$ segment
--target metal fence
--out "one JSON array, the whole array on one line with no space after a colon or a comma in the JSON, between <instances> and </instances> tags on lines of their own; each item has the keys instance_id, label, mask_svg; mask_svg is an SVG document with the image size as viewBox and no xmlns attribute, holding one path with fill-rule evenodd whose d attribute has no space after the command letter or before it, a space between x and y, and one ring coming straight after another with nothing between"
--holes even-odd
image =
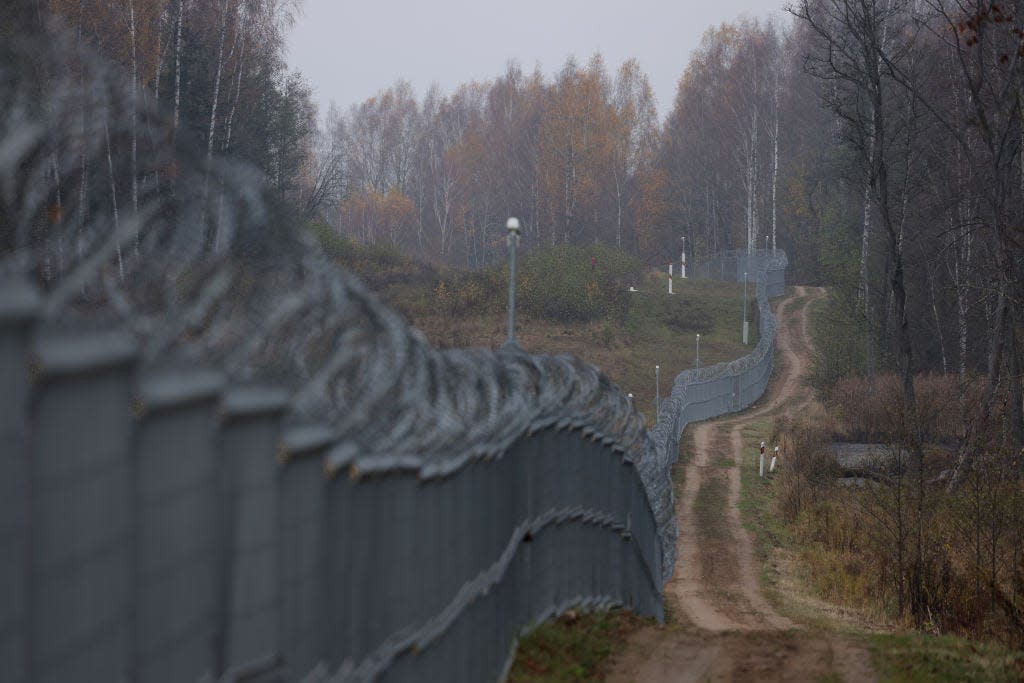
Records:
<instances>
[{"instance_id":1,"label":"metal fence","mask_svg":"<svg viewBox=\"0 0 1024 683\"><path fill-rule=\"evenodd\" d=\"M295 421L292 394L275 387L229 384L221 370L194 366L154 369L141 362L135 338L120 331L57 330L38 321L40 300L31 286L0 284L0 587L0 679L6 682L264 680L497 681L507 674L519 635L533 624L573 607L594 608L622 605L640 614L662 618L662 587L674 568L675 526L669 466L676 456L679 434L688 422L740 409L760 396L770 374L775 325L766 296L781 292L784 257L767 261L758 281L762 336L753 354L732 363L680 374L651 435L637 439L622 425L620 413L592 405L624 400L613 387L563 363L558 381L567 413L537 413L525 429L485 447L473 442L441 461L413 452L362 453L328 421ZM571 400L584 383L593 396L587 413ZM495 356L509 368L527 355Z\"/></svg>"},{"instance_id":2,"label":"metal fence","mask_svg":"<svg viewBox=\"0 0 1024 683\"><path fill-rule=\"evenodd\" d=\"M691 267L691 276L695 278L743 282L745 272L749 281L755 281L759 273L766 270L773 273L782 272L780 269L771 267L773 263L779 259L785 259L785 254L782 250L760 249L749 250L731 250L714 253L696 261ZM770 296L778 295L770 292Z\"/></svg>"},{"instance_id":3,"label":"metal fence","mask_svg":"<svg viewBox=\"0 0 1024 683\"><path fill-rule=\"evenodd\" d=\"M733 252L716 255L704 261L694 272L700 277L709 272L717 279L742 281L745 267L749 279L756 281L756 295L759 312L760 337L757 344L751 353L738 359L698 369L685 370L676 377L671 394L661 402L657 423L651 433L654 443L654 454L642 464L652 472L645 480L649 482L652 499L661 499L665 494L660 488L671 487L671 478L657 477L655 472L667 472L678 459L679 441L683 431L689 423L743 410L762 397L772 374L775 344L776 320L769 299L784 295L787 258L783 250L750 254ZM674 567L676 526L674 515L670 519L658 518L666 564Z\"/></svg>"},{"instance_id":4,"label":"metal fence","mask_svg":"<svg viewBox=\"0 0 1024 683\"><path fill-rule=\"evenodd\" d=\"M599 430L601 420L541 418L500 451L464 453L456 467L438 467L414 453L365 456L346 447L329 423L289 423L289 394L271 387L230 387L217 370L188 367L160 372L141 367L134 339L118 332L56 331L35 324L39 301L28 287L0 285L0 482L0 587L0 679L6 682L262 680L496 680L505 675L521 630L569 607L622 606L660 618L663 569L654 518L633 458L644 453Z\"/></svg>"}]
</instances>

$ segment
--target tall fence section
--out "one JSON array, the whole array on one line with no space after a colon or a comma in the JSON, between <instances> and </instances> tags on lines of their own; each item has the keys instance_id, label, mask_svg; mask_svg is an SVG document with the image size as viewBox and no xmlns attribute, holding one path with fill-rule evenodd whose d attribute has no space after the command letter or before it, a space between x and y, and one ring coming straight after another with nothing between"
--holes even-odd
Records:
<instances>
[{"instance_id":1,"label":"tall fence section","mask_svg":"<svg viewBox=\"0 0 1024 683\"><path fill-rule=\"evenodd\" d=\"M221 369L191 364L160 368L144 361L137 336L115 330L59 329L41 319L41 295L21 282L0 283L0 678L9 683L84 681L488 681L506 676L521 632L541 620L571 608L627 607L639 614L662 618L662 586L674 570L675 521L669 472L685 424L745 407L761 395L771 373L775 323L767 298L782 293L785 256L763 256L756 274L761 334L753 353L737 361L681 373L650 434L620 392L592 368L572 359L531 356L515 349L489 353L404 350L431 370L409 369L407 381L427 388L389 418L391 430L402 431L407 412L425 411L462 390L483 392L492 412L505 406L512 417L453 444L417 447L415 439L369 449L373 431L341 432L333 421L298 418L295 393L277 387L234 383ZM437 387L455 366L466 371L447 395Z\"/></svg>"},{"instance_id":2,"label":"tall fence section","mask_svg":"<svg viewBox=\"0 0 1024 683\"><path fill-rule=\"evenodd\" d=\"M762 250L749 253L745 251L726 252L713 255L698 264L692 271L692 277L730 281L744 281L744 272L755 287L759 325L759 339L752 352L738 359L701 368L684 370L675 378L671 395L661 400L657 423L651 431L655 452L642 465L658 472L668 472L678 458L680 437L688 424L745 409L762 396L772 374L775 345L776 320L769 301L785 293L785 270L789 262L783 250ZM674 567L677 529L674 513L671 519L659 519L666 565ZM667 495L660 489L672 486L670 477L655 476L653 471L645 480L650 482L652 497L659 498Z\"/></svg>"}]
</instances>

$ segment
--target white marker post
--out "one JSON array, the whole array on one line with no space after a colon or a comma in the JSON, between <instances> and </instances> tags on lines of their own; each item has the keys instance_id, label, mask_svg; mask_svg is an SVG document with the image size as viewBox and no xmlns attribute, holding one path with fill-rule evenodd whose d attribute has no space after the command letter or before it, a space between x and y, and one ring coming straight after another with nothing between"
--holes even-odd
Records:
<instances>
[{"instance_id":1,"label":"white marker post","mask_svg":"<svg viewBox=\"0 0 1024 683\"><path fill-rule=\"evenodd\" d=\"M669 263L669 268L668 291L669 295L673 294L673 264Z\"/></svg>"},{"instance_id":2,"label":"white marker post","mask_svg":"<svg viewBox=\"0 0 1024 683\"><path fill-rule=\"evenodd\" d=\"M779 450L779 446L774 446L774 453L771 460L769 468L769 472L773 473L776 467Z\"/></svg>"},{"instance_id":3,"label":"white marker post","mask_svg":"<svg viewBox=\"0 0 1024 683\"><path fill-rule=\"evenodd\" d=\"M660 365L655 365L656 383L656 411L655 422L657 422L657 417L660 412Z\"/></svg>"},{"instance_id":4,"label":"white marker post","mask_svg":"<svg viewBox=\"0 0 1024 683\"><path fill-rule=\"evenodd\" d=\"M759 475L762 479L764 477L765 455L765 443L762 441L760 445L760 454Z\"/></svg>"},{"instance_id":5,"label":"white marker post","mask_svg":"<svg viewBox=\"0 0 1024 683\"><path fill-rule=\"evenodd\" d=\"M687 277L686 272L686 263L685 240L684 236L684 248L681 254L681 268L680 272L681 278L685 279Z\"/></svg>"}]
</instances>

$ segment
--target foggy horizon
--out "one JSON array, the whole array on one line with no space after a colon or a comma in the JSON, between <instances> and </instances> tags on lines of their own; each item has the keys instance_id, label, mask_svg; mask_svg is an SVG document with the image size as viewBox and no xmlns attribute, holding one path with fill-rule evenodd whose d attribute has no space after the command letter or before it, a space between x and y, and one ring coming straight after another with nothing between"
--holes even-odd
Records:
<instances>
[{"instance_id":1,"label":"foggy horizon","mask_svg":"<svg viewBox=\"0 0 1024 683\"><path fill-rule=\"evenodd\" d=\"M343 111L370 98L402 79L409 82L419 100L435 82L445 95L451 95L462 83L490 81L504 73L508 63L515 62L528 74L538 67L547 79L558 73L570 57L583 65L599 52L611 76L627 59L636 58L649 81L657 101L659 120L663 120L672 106L680 78L706 30L743 18L787 22L782 0L725 0L712 6L684 3L675 8L653 0L640 0L627 10L606 0L551 2L529 0L513 5L490 5L450 0L428 6L398 2L343 7L327 0L307 0L288 34L287 62L291 70L300 72L311 86L321 117L333 102Z\"/></svg>"}]
</instances>

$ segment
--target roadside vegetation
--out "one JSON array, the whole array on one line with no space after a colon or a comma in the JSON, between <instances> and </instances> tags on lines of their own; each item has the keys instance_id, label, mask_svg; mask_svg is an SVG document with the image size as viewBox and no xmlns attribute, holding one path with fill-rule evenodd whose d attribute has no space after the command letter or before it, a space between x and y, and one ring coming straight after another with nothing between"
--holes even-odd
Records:
<instances>
[{"instance_id":1,"label":"roadside vegetation","mask_svg":"<svg viewBox=\"0 0 1024 683\"><path fill-rule=\"evenodd\" d=\"M1024 654L1019 643L1020 633L1009 628L1010 623L990 618L987 630L943 628L936 618L916 629L912 619L899 616L893 568L898 560L890 538L886 541L884 491L840 484L840 470L821 448L820 433L807 426L765 419L744 429L741 510L745 524L753 535L765 594L786 616L819 629L836 631L861 642L868 648L882 682L969 681L1019 681L1024 674ZM758 477L757 445L761 440L783 444L784 465L774 476ZM962 600L985 599L984 584L981 595L971 595L963 577L943 576L947 605L954 589ZM950 546L940 546L934 550L954 556ZM936 518L951 511L934 510ZM887 499L892 507L891 490Z\"/></svg>"},{"instance_id":2,"label":"roadside vegetation","mask_svg":"<svg viewBox=\"0 0 1024 683\"><path fill-rule=\"evenodd\" d=\"M541 624L520 641L516 659L508 678L509 683L570 683L603 680L612 657L623 648L628 634L653 621L639 618L626 611L615 609L606 612L570 613Z\"/></svg>"},{"instance_id":3,"label":"roadside vegetation","mask_svg":"<svg viewBox=\"0 0 1024 683\"><path fill-rule=\"evenodd\" d=\"M981 457L958 482L952 481L960 419L956 381L931 374L913 378L918 410L913 421L902 410L902 388L896 376L881 373L870 381L840 364L856 365L858 346L847 342L834 299L824 299L810 320L817 353L811 377L825 412L753 423L745 433L741 510L755 538L766 593L791 617L826 628L860 633L878 631L865 637L884 681L1020 680L1024 673L1024 488L1020 477L1024 456L1001 447L997 429ZM773 476L758 478L757 443L781 444L784 466ZM853 462L837 458L829 445L840 441L877 444L874 456ZM831 620L807 605L816 601L841 617ZM964 393L969 397L980 390L973 382Z\"/></svg>"}]
</instances>

